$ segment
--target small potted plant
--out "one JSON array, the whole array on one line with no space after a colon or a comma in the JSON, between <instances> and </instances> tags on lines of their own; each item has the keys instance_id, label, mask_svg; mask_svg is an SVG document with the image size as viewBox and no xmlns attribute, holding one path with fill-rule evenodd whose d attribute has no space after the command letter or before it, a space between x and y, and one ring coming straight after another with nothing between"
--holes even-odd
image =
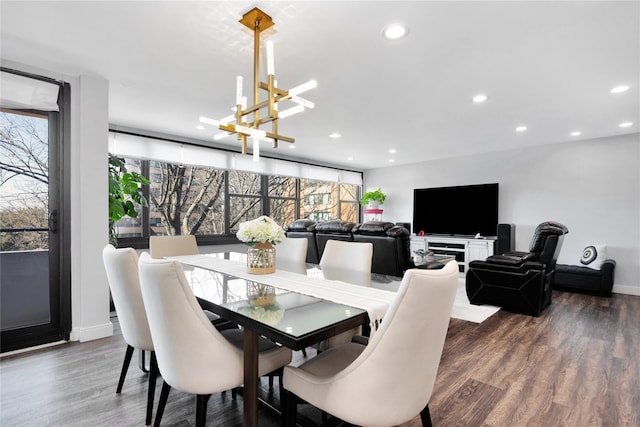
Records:
<instances>
[{"instance_id":1,"label":"small potted plant","mask_svg":"<svg viewBox=\"0 0 640 427\"><path fill-rule=\"evenodd\" d=\"M360 201L360 205L366 206L370 209L378 209L379 205L383 204L387 196L382 192L380 188L376 189L378 190L373 191L365 192L362 197Z\"/></svg>"}]
</instances>

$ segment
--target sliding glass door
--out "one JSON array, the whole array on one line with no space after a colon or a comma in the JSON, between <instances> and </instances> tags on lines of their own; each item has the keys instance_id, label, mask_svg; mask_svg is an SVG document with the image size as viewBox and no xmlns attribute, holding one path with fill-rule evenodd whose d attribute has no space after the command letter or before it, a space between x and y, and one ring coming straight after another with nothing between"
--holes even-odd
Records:
<instances>
[{"instance_id":1,"label":"sliding glass door","mask_svg":"<svg viewBox=\"0 0 640 427\"><path fill-rule=\"evenodd\" d=\"M3 108L0 114L0 203L0 301L1 351L4 352L60 340L68 339L70 327L70 298L68 282L64 277L68 266L62 259L63 237L62 214L65 210L62 204L62 192L64 179L61 174L63 154L62 145L64 132L60 112L29 109L17 109Z\"/></svg>"}]
</instances>

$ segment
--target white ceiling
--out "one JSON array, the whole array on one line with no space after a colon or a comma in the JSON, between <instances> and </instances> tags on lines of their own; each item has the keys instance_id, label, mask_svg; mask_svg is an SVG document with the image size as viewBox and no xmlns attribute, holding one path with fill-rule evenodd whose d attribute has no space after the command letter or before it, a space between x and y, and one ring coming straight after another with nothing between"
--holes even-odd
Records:
<instances>
[{"instance_id":1,"label":"white ceiling","mask_svg":"<svg viewBox=\"0 0 640 427\"><path fill-rule=\"evenodd\" d=\"M276 151L263 142L260 152L279 157L292 157L361 170L454 156L639 132L640 3L636 1L511 2L351 1L198 1L29 2L0 1L2 59L70 75L85 74L102 76L109 80L109 116L113 125L212 141L216 129L196 130L199 115L220 118L231 113L230 107L235 103L236 75L243 75L247 94L253 73L253 34L236 21L247 11L256 5L271 15L276 25L267 37L275 41L276 75L279 87L287 89L314 78L319 86L303 96L317 104L315 109L281 120L279 133L296 138L295 150L284 143ZM396 21L410 26L409 36L391 42L381 37L382 28ZM482 92L490 97L484 104L472 104L471 97ZM631 86L626 93L610 94L610 90L621 83ZM220 142L238 148L238 142L231 137ZM336 141L327 136L336 131L344 136ZM523 124L529 129L521 134L514 129ZM628 129L617 126L624 121L634 123ZM577 129L582 136L568 136Z\"/></svg>"}]
</instances>

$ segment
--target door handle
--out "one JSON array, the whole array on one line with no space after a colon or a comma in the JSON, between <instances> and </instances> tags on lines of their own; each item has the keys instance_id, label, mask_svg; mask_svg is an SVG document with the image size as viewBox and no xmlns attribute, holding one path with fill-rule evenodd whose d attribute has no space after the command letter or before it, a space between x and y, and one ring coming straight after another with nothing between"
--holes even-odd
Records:
<instances>
[{"instance_id":1,"label":"door handle","mask_svg":"<svg viewBox=\"0 0 640 427\"><path fill-rule=\"evenodd\" d=\"M58 212L57 210L53 210L49 215L48 220L49 231L53 233L57 233L58 229Z\"/></svg>"}]
</instances>

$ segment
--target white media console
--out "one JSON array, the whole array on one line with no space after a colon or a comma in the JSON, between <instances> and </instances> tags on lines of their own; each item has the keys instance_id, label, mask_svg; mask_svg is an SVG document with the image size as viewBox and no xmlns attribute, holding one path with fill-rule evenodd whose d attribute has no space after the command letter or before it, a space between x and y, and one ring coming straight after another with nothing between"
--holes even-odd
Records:
<instances>
[{"instance_id":1,"label":"white media console","mask_svg":"<svg viewBox=\"0 0 640 427\"><path fill-rule=\"evenodd\" d=\"M492 237L483 238L447 236L432 236L428 235L422 236L412 235L410 238L410 244L411 256L415 255L415 251L421 250L427 253L431 252L438 255L446 255L455 256L458 263L461 274L466 274L469 262L475 260L483 260L494 254L494 249L496 238Z\"/></svg>"}]
</instances>

